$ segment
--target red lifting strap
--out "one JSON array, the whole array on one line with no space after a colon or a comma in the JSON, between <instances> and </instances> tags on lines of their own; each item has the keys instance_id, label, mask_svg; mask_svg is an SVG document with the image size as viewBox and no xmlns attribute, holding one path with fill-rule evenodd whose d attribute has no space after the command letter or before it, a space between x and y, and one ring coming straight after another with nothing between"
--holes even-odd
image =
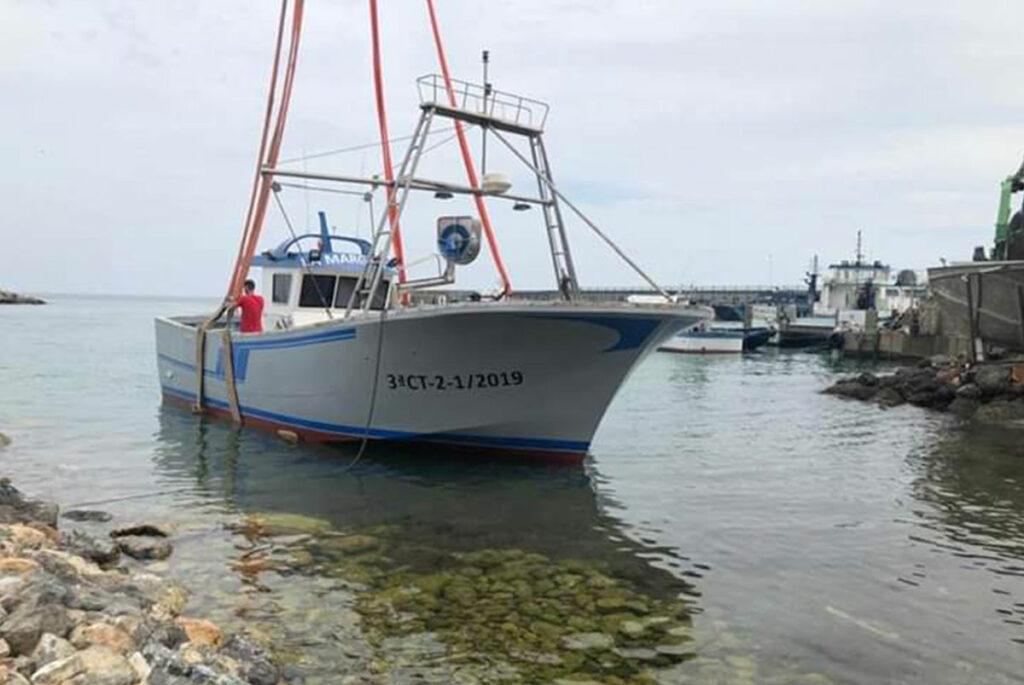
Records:
<instances>
[{"instance_id":1,"label":"red lifting strap","mask_svg":"<svg viewBox=\"0 0 1024 685\"><path fill-rule=\"evenodd\" d=\"M267 137L273 112L273 104L277 81L288 0L282 0L274 62L267 104L259 157L244 231L228 292L228 297L237 297L240 293L256 248L264 220L273 181L261 173L262 166L276 167L285 126L294 79L302 22L304 0L295 0L292 19L289 51L280 103L272 136L267 147Z\"/></svg>"},{"instance_id":2,"label":"red lifting strap","mask_svg":"<svg viewBox=\"0 0 1024 685\"><path fill-rule=\"evenodd\" d=\"M399 282L405 282L404 253L398 218L398 208L395 202L396 191L393 184L394 178L392 159L385 107L378 21L377 0L369 0L371 27L373 70L374 85L385 177L389 184L387 188L387 209L393 247L399 271Z\"/></svg>"},{"instance_id":3,"label":"red lifting strap","mask_svg":"<svg viewBox=\"0 0 1024 685\"><path fill-rule=\"evenodd\" d=\"M488 210L481 195L475 192L474 197L476 206L485 234L492 257L500 276L505 294L511 293L511 288L509 278L498 247L497 240L491 225ZM426 0L435 43L449 101L451 107L456 107L456 99L452 88L447 61L440 34L437 18L432 0ZM455 120L455 128L470 187L475 191L479 189L475 167L461 121Z\"/></svg>"}]
</instances>

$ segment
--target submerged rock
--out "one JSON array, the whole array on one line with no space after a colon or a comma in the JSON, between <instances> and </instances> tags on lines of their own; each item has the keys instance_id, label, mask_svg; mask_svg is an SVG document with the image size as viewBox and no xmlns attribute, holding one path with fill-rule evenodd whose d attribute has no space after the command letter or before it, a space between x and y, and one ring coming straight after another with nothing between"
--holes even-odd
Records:
<instances>
[{"instance_id":1,"label":"submerged rock","mask_svg":"<svg viewBox=\"0 0 1024 685\"><path fill-rule=\"evenodd\" d=\"M140 523L114 529L109 535L114 538L129 537L155 537L166 538L171 536L172 530L168 525L161 524Z\"/></svg>"},{"instance_id":2,"label":"submerged rock","mask_svg":"<svg viewBox=\"0 0 1024 685\"><path fill-rule=\"evenodd\" d=\"M84 522L107 522L111 520L112 516L106 512L96 510L74 509L65 511L61 516L69 520Z\"/></svg>"},{"instance_id":3,"label":"submerged rock","mask_svg":"<svg viewBox=\"0 0 1024 685\"><path fill-rule=\"evenodd\" d=\"M980 400L968 397L956 397L947 408L950 413L961 418L968 418L974 415L981 405Z\"/></svg>"},{"instance_id":4,"label":"submerged rock","mask_svg":"<svg viewBox=\"0 0 1024 685\"><path fill-rule=\"evenodd\" d=\"M173 549L171 544L164 540L156 538L139 536L123 536L116 538L116 543L121 552L133 558L140 560L158 560L165 559L171 555Z\"/></svg>"},{"instance_id":5,"label":"submerged rock","mask_svg":"<svg viewBox=\"0 0 1024 685\"><path fill-rule=\"evenodd\" d=\"M602 650L611 649L614 645L614 641L612 637L602 633L578 633L565 636L562 641L564 648L576 651Z\"/></svg>"}]
</instances>

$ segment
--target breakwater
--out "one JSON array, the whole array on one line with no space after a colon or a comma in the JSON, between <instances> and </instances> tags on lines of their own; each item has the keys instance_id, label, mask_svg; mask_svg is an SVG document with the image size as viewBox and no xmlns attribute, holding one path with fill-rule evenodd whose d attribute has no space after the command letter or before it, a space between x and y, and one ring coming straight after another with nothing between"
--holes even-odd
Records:
<instances>
[{"instance_id":1,"label":"breakwater","mask_svg":"<svg viewBox=\"0 0 1024 685\"><path fill-rule=\"evenodd\" d=\"M954 358L941 356L920 361L916 366L898 369L894 373L878 375L866 372L840 379L822 392L842 397L873 402L883 407L894 407L905 403L940 411L946 411L960 417L992 422L1024 422L1024 364L1008 363L965 364Z\"/></svg>"},{"instance_id":2,"label":"breakwater","mask_svg":"<svg viewBox=\"0 0 1024 685\"><path fill-rule=\"evenodd\" d=\"M45 301L37 297L21 295L13 292L0 290L0 304L23 304L38 305L45 304Z\"/></svg>"}]
</instances>

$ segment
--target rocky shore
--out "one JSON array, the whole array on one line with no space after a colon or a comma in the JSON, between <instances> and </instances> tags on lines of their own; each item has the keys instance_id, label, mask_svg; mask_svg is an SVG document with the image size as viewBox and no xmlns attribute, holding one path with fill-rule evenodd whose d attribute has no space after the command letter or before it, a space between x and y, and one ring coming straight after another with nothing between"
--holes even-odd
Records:
<instances>
[{"instance_id":1,"label":"rocky shore","mask_svg":"<svg viewBox=\"0 0 1024 685\"><path fill-rule=\"evenodd\" d=\"M143 560L164 558L172 552L164 528L150 525L127 526L113 530L109 539L98 539L80 531L58 531L58 506L26 498L5 479L0 479L0 685L171 685L202 684L233 685L273 685L281 681L279 671L267 653L242 635L226 635L218 626L203 618L180 615L189 596L182 586L124 562L126 557ZM110 516L96 511L65 512L66 520L106 521Z\"/></svg>"},{"instance_id":2,"label":"rocky shore","mask_svg":"<svg viewBox=\"0 0 1024 685\"><path fill-rule=\"evenodd\" d=\"M39 298L30 296L24 296L13 292L0 290L0 304L23 304L38 305L45 304L45 301Z\"/></svg>"},{"instance_id":3,"label":"rocky shore","mask_svg":"<svg viewBox=\"0 0 1024 685\"><path fill-rule=\"evenodd\" d=\"M846 398L875 402L883 407L894 407L905 403L951 413L964 418L1024 426L1024 363L998 362L969 365L952 358L939 356L921 362L915 367L902 368L891 374L877 375L866 372L840 380L822 392Z\"/></svg>"}]
</instances>

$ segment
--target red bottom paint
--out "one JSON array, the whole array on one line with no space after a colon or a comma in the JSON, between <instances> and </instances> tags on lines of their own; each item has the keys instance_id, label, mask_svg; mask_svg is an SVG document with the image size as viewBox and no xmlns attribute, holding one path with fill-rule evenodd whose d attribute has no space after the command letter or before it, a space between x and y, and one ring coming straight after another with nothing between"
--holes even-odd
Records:
<instances>
[{"instance_id":1,"label":"red bottom paint","mask_svg":"<svg viewBox=\"0 0 1024 685\"><path fill-rule=\"evenodd\" d=\"M572 465L579 465L583 461L587 453L567 451L470 445L459 443L451 443L440 440L421 439L408 441L390 440L386 442L412 447L418 450L442 449L450 453L497 456L504 458ZM266 419L242 415L244 425L280 435L281 431L296 436L300 442L319 444L340 444L361 442L362 438L354 436L347 436L295 426ZM231 412L227 409L207 405L204 409L204 414L219 419L233 420ZM190 400L168 393L163 393L163 400L167 403L191 409L193 405ZM370 438L374 443L381 443L380 439Z\"/></svg>"}]
</instances>

